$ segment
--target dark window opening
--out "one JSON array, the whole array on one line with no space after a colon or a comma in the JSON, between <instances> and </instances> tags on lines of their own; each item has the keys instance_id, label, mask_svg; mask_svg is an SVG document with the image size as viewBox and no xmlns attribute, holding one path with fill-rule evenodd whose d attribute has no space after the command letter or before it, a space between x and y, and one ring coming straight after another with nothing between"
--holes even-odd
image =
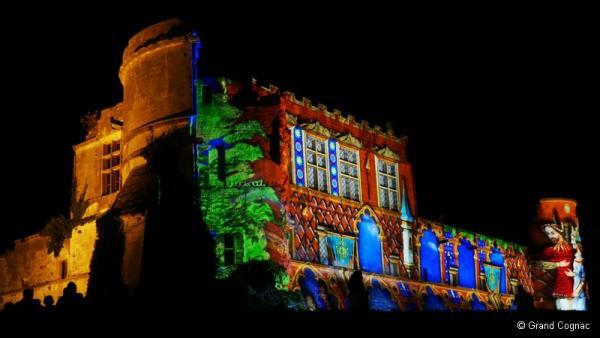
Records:
<instances>
[{"instance_id":1,"label":"dark window opening","mask_svg":"<svg viewBox=\"0 0 600 338\"><path fill-rule=\"evenodd\" d=\"M63 279L67 278L68 274L68 267L67 262L68 261L65 260L61 261L60 269L61 279Z\"/></svg>"},{"instance_id":2,"label":"dark window opening","mask_svg":"<svg viewBox=\"0 0 600 338\"><path fill-rule=\"evenodd\" d=\"M221 145L217 147L218 157L218 179L223 182L225 183L226 179L226 166L225 153L225 149L224 145Z\"/></svg>"},{"instance_id":3,"label":"dark window opening","mask_svg":"<svg viewBox=\"0 0 600 338\"><path fill-rule=\"evenodd\" d=\"M235 260L236 255L235 254L235 236L232 234L226 234L223 239L224 245L224 263L227 265L231 265L236 263Z\"/></svg>"},{"instance_id":4,"label":"dark window opening","mask_svg":"<svg viewBox=\"0 0 600 338\"><path fill-rule=\"evenodd\" d=\"M204 104L208 104L212 103L212 88L209 86L203 86L202 94L203 92L202 99L202 103Z\"/></svg>"},{"instance_id":5,"label":"dark window opening","mask_svg":"<svg viewBox=\"0 0 600 338\"><path fill-rule=\"evenodd\" d=\"M276 163L276 164L280 164L280 137L279 133L280 125L280 120L278 116L273 120L272 127L272 131L270 137L270 154L272 161Z\"/></svg>"}]
</instances>

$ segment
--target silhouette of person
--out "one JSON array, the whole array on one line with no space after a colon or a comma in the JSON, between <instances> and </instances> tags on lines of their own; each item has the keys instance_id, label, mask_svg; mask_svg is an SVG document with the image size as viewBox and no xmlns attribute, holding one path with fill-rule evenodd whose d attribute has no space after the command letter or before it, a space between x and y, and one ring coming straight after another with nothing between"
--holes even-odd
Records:
<instances>
[{"instance_id":1,"label":"silhouette of person","mask_svg":"<svg viewBox=\"0 0 600 338\"><path fill-rule=\"evenodd\" d=\"M519 284L515 298L514 302L516 306L518 311L524 311L522 312L531 311L534 309L534 301L533 296L526 291L524 287L520 284Z\"/></svg>"},{"instance_id":2,"label":"silhouette of person","mask_svg":"<svg viewBox=\"0 0 600 338\"><path fill-rule=\"evenodd\" d=\"M32 288L27 288L23 290L23 297L20 301L15 304L15 307L18 313L25 314L31 314L39 312L41 309L40 299L34 299L34 292Z\"/></svg>"},{"instance_id":3,"label":"silhouette of person","mask_svg":"<svg viewBox=\"0 0 600 338\"><path fill-rule=\"evenodd\" d=\"M83 306L84 302L83 294L77 293L77 288L75 282L69 282L67 286L63 290L63 296L59 299L57 303L57 307L60 311L67 312L71 312L79 310Z\"/></svg>"},{"instance_id":4,"label":"silhouette of person","mask_svg":"<svg viewBox=\"0 0 600 338\"><path fill-rule=\"evenodd\" d=\"M47 295L49 296L44 297L43 304L44 302L44 312L48 314L54 313L55 308L54 305L54 299L51 295Z\"/></svg>"},{"instance_id":5,"label":"silhouette of person","mask_svg":"<svg viewBox=\"0 0 600 338\"><path fill-rule=\"evenodd\" d=\"M363 276L361 270L356 270L351 276L348 283L350 309L354 311L368 311L368 294L365 287L363 283Z\"/></svg>"},{"instance_id":6,"label":"silhouette of person","mask_svg":"<svg viewBox=\"0 0 600 338\"><path fill-rule=\"evenodd\" d=\"M4 314L11 314L15 312L15 304L11 302L9 302L4 305L4 309L3 310Z\"/></svg>"}]
</instances>

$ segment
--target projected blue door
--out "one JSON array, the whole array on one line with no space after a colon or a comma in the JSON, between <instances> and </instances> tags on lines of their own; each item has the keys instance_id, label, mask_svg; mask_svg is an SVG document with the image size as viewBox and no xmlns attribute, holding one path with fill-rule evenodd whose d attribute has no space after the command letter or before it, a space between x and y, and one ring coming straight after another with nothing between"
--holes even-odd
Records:
<instances>
[{"instance_id":1,"label":"projected blue door","mask_svg":"<svg viewBox=\"0 0 600 338\"><path fill-rule=\"evenodd\" d=\"M363 271L375 273L382 273L382 257L380 236L379 232L379 228L367 210L361 217L358 226L359 235L358 236L358 246L360 265Z\"/></svg>"},{"instance_id":2,"label":"projected blue door","mask_svg":"<svg viewBox=\"0 0 600 338\"><path fill-rule=\"evenodd\" d=\"M475 262L474 257L474 248L471 244L467 239L462 239L460 244L458 248L459 259L458 276L460 286L468 288L475 288L476 286Z\"/></svg>"},{"instance_id":3,"label":"projected blue door","mask_svg":"<svg viewBox=\"0 0 600 338\"><path fill-rule=\"evenodd\" d=\"M439 251L439 243L437 237L433 231L429 230L425 230L421 238L420 257L420 264L421 280L439 283L441 282L441 271Z\"/></svg>"}]
</instances>

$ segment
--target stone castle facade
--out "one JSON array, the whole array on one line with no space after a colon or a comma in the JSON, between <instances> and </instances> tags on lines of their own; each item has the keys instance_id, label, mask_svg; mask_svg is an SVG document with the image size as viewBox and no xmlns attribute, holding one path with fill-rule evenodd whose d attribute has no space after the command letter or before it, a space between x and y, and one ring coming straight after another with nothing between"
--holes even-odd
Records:
<instances>
[{"instance_id":1,"label":"stone castle facade","mask_svg":"<svg viewBox=\"0 0 600 338\"><path fill-rule=\"evenodd\" d=\"M147 164L143 153L152 140L176 130L189 131L197 142L190 153L191 164L182 169L190 183L198 187L198 207L216 242L220 278L226 278L237 265L256 260L273 260L287 273L279 282L281 287L300 292L308 309L348 309L348 280L355 270L362 270L372 310L499 310L511 308L518 285L533 294L533 284L524 246L428 220L419 217L412 166L406 154L406 138L397 136L392 132L318 105L272 86L262 86L257 83L240 84L227 79L204 76L197 67L201 46L196 35L185 30L179 20L169 20L149 27L132 37L124 53L119 75L123 88L123 101L90 117L87 138L74 146L74 199L81 212L70 216L78 221L56 254L48 251L50 237L41 233L17 241L15 249L0 256L0 304L19 301L23 288L33 288L37 299L51 294L56 300L68 282L75 282L82 293L87 291L92 260L98 236L98 218L118 208L124 239L124 246L120 266L123 285L134 291L139 285L145 250L146 212L134 206L142 197L130 190L144 180L142 170ZM575 202L559 200L568 204L575 213Z\"/></svg>"}]
</instances>

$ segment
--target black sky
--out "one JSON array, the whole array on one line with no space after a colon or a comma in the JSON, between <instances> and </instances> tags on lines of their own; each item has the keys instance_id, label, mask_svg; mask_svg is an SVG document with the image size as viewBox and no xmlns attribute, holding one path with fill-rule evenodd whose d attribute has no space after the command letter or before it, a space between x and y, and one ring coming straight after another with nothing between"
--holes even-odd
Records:
<instances>
[{"instance_id":1,"label":"black sky","mask_svg":"<svg viewBox=\"0 0 600 338\"><path fill-rule=\"evenodd\" d=\"M591 45L585 36L585 23L537 13L503 15L455 13L435 9L405 10L398 8L323 8L306 5L283 9L280 5L231 9L183 8L158 15L142 13L114 15L114 11L85 10L80 13L28 14L17 23L3 22L4 36L4 130L2 137L5 152L2 169L6 190L2 209L5 216L0 226L2 238L31 233L41 228L50 216L66 213L71 189L72 145L83 139L78 116L88 111L119 103L122 95L117 73L123 50L129 37L145 26L178 15L198 27L203 41L202 57L212 73L240 78L253 77L312 100L383 125L390 120L398 132L409 136L409 155L414 163L420 215L522 243L539 197L563 196L578 199L582 226L592 225L595 160L595 111L584 102L592 95L591 76L588 61Z\"/></svg>"}]
</instances>

